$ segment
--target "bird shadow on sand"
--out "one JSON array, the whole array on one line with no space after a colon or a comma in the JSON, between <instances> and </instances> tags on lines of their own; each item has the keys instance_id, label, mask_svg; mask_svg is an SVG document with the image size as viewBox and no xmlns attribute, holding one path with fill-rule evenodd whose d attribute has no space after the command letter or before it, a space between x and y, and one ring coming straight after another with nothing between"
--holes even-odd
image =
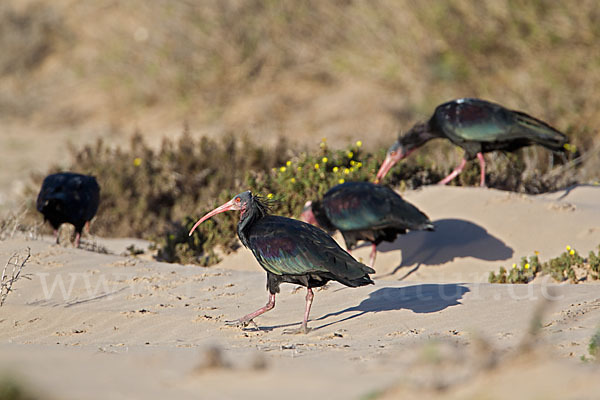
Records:
<instances>
[{"instance_id":1,"label":"bird shadow on sand","mask_svg":"<svg viewBox=\"0 0 600 400\"><path fill-rule=\"evenodd\" d=\"M402 250L402 261L393 271L377 277L392 276L402 268L413 266L412 270L405 274L402 279L418 269L422 265L441 265L452 261L457 258L471 257L488 261L497 261L509 259L515 252L502 241L489 233L482 227L472 222L459 219L441 219L433 222L435 227L435 232L411 232L406 235L401 235L392 243L383 243L378 246L378 251L385 252Z\"/></svg>"},{"instance_id":2,"label":"bird shadow on sand","mask_svg":"<svg viewBox=\"0 0 600 400\"><path fill-rule=\"evenodd\" d=\"M398 288L381 288L370 293L368 297L356 306L347 308L337 312L327 314L318 318L313 321L320 321L345 314L355 312L351 315L319 326L313 327L313 331L359 317L369 313L374 313L407 309L419 314L424 313L431 313L441 311L452 306L461 305L460 301L463 296L471 290L462 284L451 284L421 284Z\"/></svg>"},{"instance_id":3,"label":"bird shadow on sand","mask_svg":"<svg viewBox=\"0 0 600 400\"><path fill-rule=\"evenodd\" d=\"M451 283L453 284L422 284L396 288L383 288L375 290L359 304L336 312L330 313L309 321L309 327L314 331L362 316L369 313L375 313L389 311L410 310L416 313L431 313L441 311L449 307L459 305L462 297L471 290L464 285ZM267 331L299 325L299 322L272 326L261 326L251 330ZM321 321L343 315L347 313L353 314L337 320L316 326L317 321Z\"/></svg>"}]
</instances>

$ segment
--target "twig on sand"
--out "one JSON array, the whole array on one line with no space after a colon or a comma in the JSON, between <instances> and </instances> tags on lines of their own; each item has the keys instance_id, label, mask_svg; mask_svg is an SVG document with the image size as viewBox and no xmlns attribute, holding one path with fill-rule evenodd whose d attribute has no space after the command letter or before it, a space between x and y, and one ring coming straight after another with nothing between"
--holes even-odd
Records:
<instances>
[{"instance_id":1,"label":"twig on sand","mask_svg":"<svg viewBox=\"0 0 600 400\"><path fill-rule=\"evenodd\" d=\"M30 279L26 276L20 273L31 255L31 251L29 247L27 247L27 254L22 256L17 252L12 255L4 266L0 280L0 307L3 305L8 295L12 290L12 286L19 278L24 277ZM8 267L12 267L12 270L7 274Z\"/></svg>"}]
</instances>

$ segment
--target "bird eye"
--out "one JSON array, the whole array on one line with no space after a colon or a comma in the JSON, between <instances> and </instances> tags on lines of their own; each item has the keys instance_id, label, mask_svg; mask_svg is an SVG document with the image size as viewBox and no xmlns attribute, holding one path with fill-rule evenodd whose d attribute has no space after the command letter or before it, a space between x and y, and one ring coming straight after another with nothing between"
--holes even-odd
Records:
<instances>
[{"instance_id":1,"label":"bird eye","mask_svg":"<svg viewBox=\"0 0 600 400\"><path fill-rule=\"evenodd\" d=\"M395 151L391 151L390 154L391 156L395 156L396 155L396 151L394 150Z\"/></svg>"},{"instance_id":2,"label":"bird eye","mask_svg":"<svg viewBox=\"0 0 600 400\"><path fill-rule=\"evenodd\" d=\"M240 198L236 198L235 201L236 202L238 203L242 200Z\"/></svg>"}]
</instances>

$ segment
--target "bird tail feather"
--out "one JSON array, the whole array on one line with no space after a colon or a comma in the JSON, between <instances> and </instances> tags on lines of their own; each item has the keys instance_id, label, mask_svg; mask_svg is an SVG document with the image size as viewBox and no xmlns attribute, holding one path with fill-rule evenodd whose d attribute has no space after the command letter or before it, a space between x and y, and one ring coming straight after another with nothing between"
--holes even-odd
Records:
<instances>
[{"instance_id":1,"label":"bird tail feather","mask_svg":"<svg viewBox=\"0 0 600 400\"><path fill-rule=\"evenodd\" d=\"M568 143L568 138L562 133L546 123L521 112L515 112L517 121L521 127L525 128L528 138L533 142L555 151L565 151L566 149L565 145Z\"/></svg>"}]
</instances>

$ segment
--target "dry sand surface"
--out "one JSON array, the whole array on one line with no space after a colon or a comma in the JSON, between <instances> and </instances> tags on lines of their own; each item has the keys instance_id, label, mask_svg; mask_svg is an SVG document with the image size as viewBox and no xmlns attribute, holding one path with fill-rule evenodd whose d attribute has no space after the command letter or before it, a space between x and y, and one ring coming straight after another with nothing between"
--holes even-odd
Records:
<instances>
[{"instance_id":1,"label":"dry sand surface","mask_svg":"<svg viewBox=\"0 0 600 400\"><path fill-rule=\"evenodd\" d=\"M600 286L596 284L555 284L543 278L530 285L495 285L486 283L489 272L539 250L542 261L559 254L568 243L584 254L600 243L600 187L579 186L571 190L537 196L518 195L489 189L436 187L405 193L405 197L427 213L437 226L437 232L410 233L390 245L382 245L376 264L376 285L351 289L336 283L316 292L307 335L284 335L284 329L297 326L302 316L305 292L285 283L274 310L256 319L257 326L244 330L224 324L266 303L265 275L247 249L241 249L213 268L160 263L150 259L119 255L133 240L88 239L108 248L113 255L57 246L48 238L29 240L16 238L0 242L0 259L3 263L16 251L31 247L31 257L24 270L31 279L18 281L0 312L0 371L10 373L44 398L68 399L193 398L376 398L527 398L584 399L600 397L600 364L581 362L591 337L600 325ZM534 338L527 335L535 315L541 316L541 329ZM368 258L368 246L356 250L356 257Z\"/></svg>"}]
</instances>

